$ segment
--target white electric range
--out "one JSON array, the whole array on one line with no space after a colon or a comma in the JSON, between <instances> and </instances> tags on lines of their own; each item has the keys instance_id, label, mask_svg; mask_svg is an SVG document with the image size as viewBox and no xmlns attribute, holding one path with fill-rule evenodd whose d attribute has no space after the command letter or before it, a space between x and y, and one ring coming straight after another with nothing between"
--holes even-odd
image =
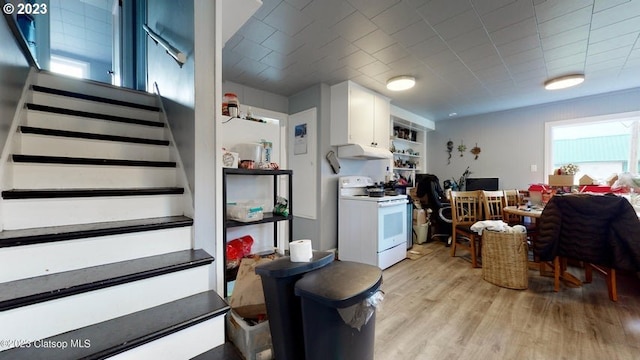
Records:
<instances>
[{"instance_id":1,"label":"white electric range","mask_svg":"<svg viewBox=\"0 0 640 360\"><path fill-rule=\"evenodd\" d=\"M406 257L407 224L406 220L408 199L406 195L387 195L379 197L368 196L367 188L375 185L370 177L356 176L339 177L338 226L338 257L342 260L354 261L373 265L385 269L402 260Z\"/></svg>"}]
</instances>

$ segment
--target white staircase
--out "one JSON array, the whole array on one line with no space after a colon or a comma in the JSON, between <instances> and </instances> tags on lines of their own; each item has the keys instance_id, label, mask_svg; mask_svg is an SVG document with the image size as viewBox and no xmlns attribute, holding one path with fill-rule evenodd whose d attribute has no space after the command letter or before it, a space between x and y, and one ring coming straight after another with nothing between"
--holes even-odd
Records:
<instances>
[{"instance_id":1,"label":"white staircase","mask_svg":"<svg viewBox=\"0 0 640 360\"><path fill-rule=\"evenodd\" d=\"M192 249L192 219L185 216L185 192L176 163L176 151L154 96L97 83L64 78L46 72L34 73L18 123L2 158L2 181L0 249L0 359L152 359L227 358L230 349L224 348L224 315L230 307L208 286L208 269L214 259L202 249Z\"/></svg>"}]
</instances>

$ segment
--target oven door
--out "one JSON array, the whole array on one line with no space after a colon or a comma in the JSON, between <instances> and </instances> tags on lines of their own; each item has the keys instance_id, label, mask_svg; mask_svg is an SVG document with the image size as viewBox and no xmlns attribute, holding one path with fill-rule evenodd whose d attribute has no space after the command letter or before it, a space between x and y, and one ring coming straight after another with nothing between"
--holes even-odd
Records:
<instances>
[{"instance_id":1,"label":"oven door","mask_svg":"<svg viewBox=\"0 0 640 360\"><path fill-rule=\"evenodd\" d=\"M406 244L407 232L407 223L406 219L407 209L407 200L393 200L395 201L383 202L378 203L378 232L379 236L378 247L378 252L384 251L400 244Z\"/></svg>"}]
</instances>

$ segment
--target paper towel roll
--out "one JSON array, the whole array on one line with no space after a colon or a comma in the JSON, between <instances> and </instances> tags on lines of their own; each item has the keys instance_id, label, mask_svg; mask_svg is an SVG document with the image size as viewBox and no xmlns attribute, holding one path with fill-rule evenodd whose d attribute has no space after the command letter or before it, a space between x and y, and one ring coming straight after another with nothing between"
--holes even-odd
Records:
<instances>
[{"instance_id":1,"label":"paper towel roll","mask_svg":"<svg viewBox=\"0 0 640 360\"><path fill-rule=\"evenodd\" d=\"M313 255L312 252L312 245L311 240L307 239L297 240L289 243L290 257L290 262L310 262Z\"/></svg>"}]
</instances>

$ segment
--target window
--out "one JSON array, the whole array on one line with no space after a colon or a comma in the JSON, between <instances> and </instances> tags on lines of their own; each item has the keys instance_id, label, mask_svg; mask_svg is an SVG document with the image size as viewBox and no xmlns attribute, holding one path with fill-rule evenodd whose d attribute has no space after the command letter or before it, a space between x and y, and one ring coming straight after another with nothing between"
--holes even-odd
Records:
<instances>
[{"instance_id":1,"label":"window","mask_svg":"<svg viewBox=\"0 0 640 360\"><path fill-rule=\"evenodd\" d=\"M596 180L602 182L614 174L625 172L638 173L638 162L640 127L640 112L633 112L611 115L552 122L546 123L546 134L545 138L546 156L545 177L561 166L571 163L579 166L578 178L587 175Z\"/></svg>"},{"instance_id":2,"label":"window","mask_svg":"<svg viewBox=\"0 0 640 360\"><path fill-rule=\"evenodd\" d=\"M86 62L54 55L52 55L50 61L50 70L53 72L77 78L88 78L89 72L89 64Z\"/></svg>"}]
</instances>

